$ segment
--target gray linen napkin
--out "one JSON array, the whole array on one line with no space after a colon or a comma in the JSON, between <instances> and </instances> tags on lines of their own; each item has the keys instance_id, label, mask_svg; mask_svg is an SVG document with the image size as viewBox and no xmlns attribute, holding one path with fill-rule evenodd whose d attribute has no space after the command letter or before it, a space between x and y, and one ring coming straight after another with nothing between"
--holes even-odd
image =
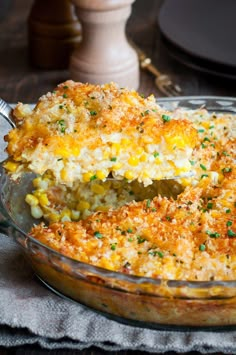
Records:
<instances>
[{"instance_id":1,"label":"gray linen napkin","mask_svg":"<svg viewBox=\"0 0 236 355\"><path fill-rule=\"evenodd\" d=\"M189 332L167 331L144 329L118 323L92 311L77 303L61 298L50 291L37 280L30 266L25 260L19 247L13 239L0 234L0 346L17 346L29 344L39 344L43 347L49 349L67 348L72 349L84 349L94 345L105 350L138 350L152 352L161 352L174 351L179 352L198 351L204 353L222 352L227 353L236 353L236 331L214 332ZM5 159L3 136L9 128L4 121L0 119L0 160Z\"/></svg>"},{"instance_id":2,"label":"gray linen napkin","mask_svg":"<svg viewBox=\"0 0 236 355\"><path fill-rule=\"evenodd\" d=\"M143 329L122 324L107 318L77 303L61 298L53 293L37 280L30 266L24 258L21 250L12 238L0 235L0 345L9 347L18 345L33 344L40 344L43 348L53 349L60 348L83 349L92 346L96 346L106 350L118 350L127 349L158 352L174 351L178 352L197 351L204 353L220 352L229 353L236 353L236 331L214 332L184 332Z\"/></svg>"}]
</instances>

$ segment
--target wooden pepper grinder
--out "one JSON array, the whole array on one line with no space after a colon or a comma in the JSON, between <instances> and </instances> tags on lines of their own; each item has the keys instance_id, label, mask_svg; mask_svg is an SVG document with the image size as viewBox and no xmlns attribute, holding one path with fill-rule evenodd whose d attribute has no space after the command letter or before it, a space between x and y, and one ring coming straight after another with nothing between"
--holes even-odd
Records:
<instances>
[{"instance_id":1,"label":"wooden pepper grinder","mask_svg":"<svg viewBox=\"0 0 236 355\"><path fill-rule=\"evenodd\" d=\"M61 69L68 68L69 64L69 59L72 52L81 41L81 26L75 14L74 7L70 0L35 0L31 9L28 20L29 50L31 61L35 66L46 69Z\"/></svg>"},{"instance_id":2,"label":"wooden pepper grinder","mask_svg":"<svg viewBox=\"0 0 236 355\"><path fill-rule=\"evenodd\" d=\"M103 84L112 81L117 83L122 87L138 89L139 83L139 66L137 54L129 44L126 37L125 30L126 22L131 12L131 5L135 0L72 0L76 8L76 12L83 29L82 41L79 47L72 54L70 62L70 70L71 78L76 81L87 82L97 84Z\"/></svg>"}]
</instances>

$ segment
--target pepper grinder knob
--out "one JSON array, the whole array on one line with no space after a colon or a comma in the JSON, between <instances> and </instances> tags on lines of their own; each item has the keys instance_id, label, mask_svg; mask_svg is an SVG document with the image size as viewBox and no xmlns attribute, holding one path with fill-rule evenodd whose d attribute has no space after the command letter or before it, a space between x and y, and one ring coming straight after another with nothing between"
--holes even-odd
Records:
<instances>
[{"instance_id":1,"label":"pepper grinder knob","mask_svg":"<svg viewBox=\"0 0 236 355\"><path fill-rule=\"evenodd\" d=\"M139 85L139 66L138 57L135 50L131 47L127 40L125 32L126 23L131 13L131 4L136 0L94 0L90 1L84 0L71 0L76 7L75 11L82 26L83 32L82 41L79 46L72 54L70 61L70 70L71 78L76 81L87 82L97 84L104 84L112 81L117 83L119 86L131 88L137 90Z\"/></svg>"}]
</instances>

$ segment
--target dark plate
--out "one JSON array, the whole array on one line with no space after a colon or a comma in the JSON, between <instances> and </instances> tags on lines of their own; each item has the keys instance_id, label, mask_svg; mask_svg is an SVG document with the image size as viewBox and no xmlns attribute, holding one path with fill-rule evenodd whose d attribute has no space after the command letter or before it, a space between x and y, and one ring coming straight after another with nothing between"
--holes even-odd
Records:
<instances>
[{"instance_id":1,"label":"dark plate","mask_svg":"<svg viewBox=\"0 0 236 355\"><path fill-rule=\"evenodd\" d=\"M162 34L162 40L170 56L181 63L193 69L209 75L212 75L220 78L232 80L236 80L236 68L230 68L230 67L219 64L215 64L215 63L192 56L189 55L185 52L181 50L176 46L169 41Z\"/></svg>"},{"instance_id":2,"label":"dark plate","mask_svg":"<svg viewBox=\"0 0 236 355\"><path fill-rule=\"evenodd\" d=\"M159 25L161 32L169 42L173 44L186 53L199 59L210 61L215 64L227 66L229 70L236 67L236 43L235 39L236 27L235 15L236 11L236 0L206 0L202 1L192 0L165 0L161 8L158 18Z\"/></svg>"}]
</instances>

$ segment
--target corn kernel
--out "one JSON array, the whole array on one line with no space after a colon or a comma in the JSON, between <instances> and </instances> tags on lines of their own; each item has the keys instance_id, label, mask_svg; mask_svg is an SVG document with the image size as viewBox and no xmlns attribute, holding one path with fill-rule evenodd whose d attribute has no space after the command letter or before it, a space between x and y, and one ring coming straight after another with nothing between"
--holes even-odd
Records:
<instances>
[{"instance_id":1,"label":"corn kernel","mask_svg":"<svg viewBox=\"0 0 236 355\"><path fill-rule=\"evenodd\" d=\"M104 194L105 192L105 188L102 186L98 184L93 184L91 187L91 191L97 194Z\"/></svg>"},{"instance_id":2,"label":"corn kernel","mask_svg":"<svg viewBox=\"0 0 236 355\"><path fill-rule=\"evenodd\" d=\"M181 180L181 185L185 186L189 186L191 182L191 178L181 178L180 182Z\"/></svg>"},{"instance_id":3,"label":"corn kernel","mask_svg":"<svg viewBox=\"0 0 236 355\"><path fill-rule=\"evenodd\" d=\"M14 162L9 161L4 164L4 168L11 172L15 172L17 170L18 164Z\"/></svg>"},{"instance_id":4,"label":"corn kernel","mask_svg":"<svg viewBox=\"0 0 236 355\"><path fill-rule=\"evenodd\" d=\"M134 175L132 171L129 170L125 172L124 175L126 179L131 180L134 178Z\"/></svg>"},{"instance_id":5,"label":"corn kernel","mask_svg":"<svg viewBox=\"0 0 236 355\"><path fill-rule=\"evenodd\" d=\"M39 202L41 206L47 206L49 205L49 201L46 193L43 193L43 194L39 196Z\"/></svg>"},{"instance_id":6,"label":"corn kernel","mask_svg":"<svg viewBox=\"0 0 236 355\"><path fill-rule=\"evenodd\" d=\"M43 217L43 213L42 209L38 206L31 206L31 216L32 214L33 218L38 219Z\"/></svg>"},{"instance_id":7,"label":"corn kernel","mask_svg":"<svg viewBox=\"0 0 236 355\"><path fill-rule=\"evenodd\" d=\"M32 194L27 194L25 198L25 201L31 206L37 206L39 202L38 198L36 197Z\"/></svg>"},{"instance_id":8,"label":"corn kernel","mask_svg":"<svg viewBox=\"0 0 236 355\"><path fill-rule=\"evenodd\" d=\"M90 208L90 206L89 202L82 200L77 204L76 209L80 211L83 211Z\"/></svg>"},{"instance_id":9,"label":"corn kernel","mask_svg":"<svg viewBox=\"0 0 236 355\"><path fill-rule=\"evenodd\" d=\"M102 180L106 178L108 174L109 173L105 170L98 170L97 172L96 170L96 175L99 180Z\"/></svg>"},{"instance_id":10,"label":"corn kernel","mask_svg":"<svg viewBox=\"0 0 236 355\"><path fill-rule=\"evenodd\" d=\"M33 185L35 188L40 187L40 183L42 180L42 178L40 177L36 177L38 178L33 179L33 182L32 180Z\"/></svg>"},{"instance_id":11,"label":"corn kernel","mask_svg":"<svg viewBox=\"0 0 236 355\"><path fill-rule=\"evenodd\" d=\"M77 211L73 209L71 212L71 216L72 220L76 221L79 220L80 216L80 211Z\"/></svg>"},{"instance_id":12,"label":"corn kernel","mask_svg":"<svg viewBox=\"0 0 236 355\"><path fill-rule=\"evenodd\" d=\"M141 154L140 161L142 162L146 162L147 161L147 157L144 153L142 156Z\"/></svg>"},{"instance_id":13,"label":"corn kernel","mask_svg":"<svg viewBox=\"0 0 236 355\"><path fill-rule=\"evenodd\" d=\"M98 206L94 209L97 211L107 212L108 211L110 207L109 206L101 205L99 206Z\"/></svg>"},{"instance_id":14,"label":"corn kernel","mask_svg":"<svg viewBox=\"0 0 236 355\"><path fill-rule=\"evenodd\" d=\"M184 148L186 145L186 143L182 136L181 137L176 135L177 136L172 135L170 136L166 135L165 138L166 142L170 147L171 148L173 149L175 147L180 148Z\"/></svg>"},{"instance_id":15,"label":"corn kernel","mask_svg":"<svg viewBox=\"0 0 236 355\"><path fill-rule=\"evenodd\" d=\"M63 168L60 173L61 179L65 181L66 180L68 179L68 173L66 169L64 168Z\"/></svg>"},{"instance_id":16,"label":"corn kernel","mask_svg":"<svg viewBox=\"0 0 236 355\"><path fill-rule=\"evenodd\" d=\"M160 165L162 162L162 160L158 157L156 157L155 160L155 164Z\"/></svg>"},{"instance_id":17,"label":"corn kernel","mask_svg":"<svg viewBox=\"0 0 236 355\"><path fill-rule=\"evenodd\" d=\"M103 159L108 159L110 155L109 150L108 152L107 150L103 152Z\"/></svg>"},{"instance_id":18,"label":"corn kernel","mask_svg":"<svg viewBox=\"0 0 236 355\"><path fill-rule=\"evenodd\" d=\"M137 158L138 157L132 156L128 159L128 163L132 166L137 166L139 163L139 159Z\"/></svg>"},{"instance_id":19,"label":"corn kernel","mask_svg":"<svg viewBox=\"0 0 236 355\"><path fill-rule=\"evenodd\" d=\"M71 220L70 216L66 215L64 215L63 217L62 215L61 222L66 222L66 221L70 222Z\"/></svg>"},{"instance_id":20,"label":"corn kernel","mask_svg":"<svg viewBox=\"0 0 236 355\"><path fill-rule=\"evenodd\" d=\"M122 164L121 163L117 163L112 166L112 170L117 171L115 170L119 170L122 166Z\"/></svg>"},{"instance_id":21,"label":"corn kernel","mask_svg":"<svg viewBox=\"0 0 236 355\"><path fill-rule=\"evenodd\" d=\"M121 141L121 145L126 147L130 145L131 144L131 140L127 138L122 138Z\"/></svg>"},{"instance_id":22,"label":"corn kernel","mask_svg":"<svg viewBox=\"0 0 236 355\"><path fill-rule=\"evenodd\" d=\"M150 174L148 170L143 170L142 173L142 177L145 178L149 178L150 176Z\"/></svg>"},{"instance_id":23,"label":"corn kernel","mask_svg":"<svg viewBox=\"0 0 236 355\"><path fill-rule=\"evenodd\" d=\"M71 211L67 208L65 208L61 213L61 217L65 217L65 216L70 218L71 216Z\"/></svg>"},{"instance_id":24,"label":"corn kernel","mask_svg":"<svg viewBox=\"0 0 236 355\"><path fill-rule=\"evenodd\" d=\"M107 180L107 181L104 182L103 186L106 190L110 189L112 182Z\"/></svg>"},{"instance_id":25,"label":"corn kernel","mask_svg":"<svg viewBox=\"0 0 236 355\"><path fill-rule=\"evenodd\" d=\"M121 149L121 147L120 143L113 143L112 146L112 154L116 155L117 153L118 155Z\"/></svg>"},{"instance_id":26,"label":"corn kernel","mask_svg":"<svg viewBox=\"0 0 236 355\"><path fill-rule=\"evenodd\" d=\"M48 215L47 218L50 222L58 222L60 219L60 215L56 213L52 213Z\"/></svg>"},{"instance_id":27,"label":"corn kernel","mask_svg":"<svg viewBox=\"0 0 236 355\"><path fill-rule=\"evenodd\" d=\"M144 150L142 147L138 147L135 151L137 155L139 155L143 154Z\"/></svg>"},{"instance_id":28,"label":"corn kernel","mask_svg":"<svg viewBox=\"0 0 236 355\"><path fill-rule=\"evenodd\" d=\"M95 174L91 172L87 172L83 174L83 181L85 182L89 182L91 178L91 177Z\"/></svg>"}]
</instances>

